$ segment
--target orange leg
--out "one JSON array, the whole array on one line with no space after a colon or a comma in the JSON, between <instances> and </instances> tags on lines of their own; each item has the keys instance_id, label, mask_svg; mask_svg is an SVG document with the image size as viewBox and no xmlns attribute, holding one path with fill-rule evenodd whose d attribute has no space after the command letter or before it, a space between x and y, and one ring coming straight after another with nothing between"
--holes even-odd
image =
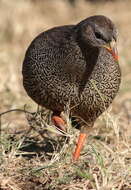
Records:
<instances>
[{"instance_id":1,"label":"orange leg","mask_svg":"<svg viewBox=\"0 0 131 190\"><path fill-rule=\"evenodd\" d=\"M60 128L61 130L66 131L66 129L65 125L66 125L64 120L59 116L55 115L53 115L52 118L52 120L56 127Z\"/></svg>"},{"instance_id":2,"label":"orange leg","mask_svg":"<svg viewBox=\"0 0 131 190\"><path fill-rule=\"evenodd\" d=\"M83 147L85 140L87 136L87 134L85 133L80 133L77 145L74 153L73 154L73 161L75 161L79 159L80 153Z\"/></svg>"}]
</instances>

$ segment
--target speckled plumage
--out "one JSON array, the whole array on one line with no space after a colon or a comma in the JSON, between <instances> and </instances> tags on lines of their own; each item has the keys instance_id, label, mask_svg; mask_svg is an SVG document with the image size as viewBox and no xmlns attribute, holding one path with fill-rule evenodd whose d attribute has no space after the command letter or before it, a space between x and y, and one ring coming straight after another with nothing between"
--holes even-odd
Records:
<instances>
[{"instance_id":1,"label":"speckled plumage","mask_svg":"<svg viewBox=\"0 0 131 190\"><path fill-rule=\"evenodd\" d=\"M68 103L70 106L72 115L76 115L86 121L86 125L92 125L97 118L112 102L118 91L121 77L119 65L115 60L111 53L105 48L100 46L110 42L113 37L116 41L116 30L114 24L107 18L103 16L96 16L88 18L76 25L71 25L56 27L42 33L35 38L27 50L23 64L23 83L28 95L38 104L43 106L53 111L57 111L62 112ZM99 32L103 33L100 36Z\"/></svg>"}]
</instances>

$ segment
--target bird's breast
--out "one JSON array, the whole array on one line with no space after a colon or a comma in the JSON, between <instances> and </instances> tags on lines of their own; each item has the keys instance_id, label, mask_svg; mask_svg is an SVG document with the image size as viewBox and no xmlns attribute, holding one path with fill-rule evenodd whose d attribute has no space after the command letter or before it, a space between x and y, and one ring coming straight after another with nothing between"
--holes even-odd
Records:
<instances>
[{"instance_id":1,"label":"bird's breast","mask_svg":"<svg viewBox=\"0 0 131 190\"><path fill-rule=\"evenodd\" d=\"M79 92L79 97L80 97L79 101L79 105L77 109L78 114L79 114L87 121L94 120L104 111L105 111L112 102L117 93L119 89L121 78L121 74L119 66L119 64L115 62L114 58L104 50L101 51L103 52L101 52L90 76L84 84L83 88L79 87L80 91Z\"/></svg>"}]
</instances>

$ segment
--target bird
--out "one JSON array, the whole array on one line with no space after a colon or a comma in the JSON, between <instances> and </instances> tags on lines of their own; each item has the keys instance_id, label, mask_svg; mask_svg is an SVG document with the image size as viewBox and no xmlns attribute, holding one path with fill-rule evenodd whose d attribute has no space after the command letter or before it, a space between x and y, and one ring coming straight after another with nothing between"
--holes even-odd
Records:
<instances>
[{"instance_id":1,"label":"bird","mask_svg":"<svg viewBox=\"0 0 131 190\"><path fill-rule=\"evenodd\" d=\"M70 109L71 115L79 118L81 122L80 132L73 156L72 160L76 161L79 159L81 151L83 148L88 135L88 131L92 128L96 120L110 105L117 94L121 81L121 70L119 64L117 45L118 32L115 25L111 19L103 15L93 15L75 24L70 25L56 26L41 33L35 37L27 49L25 55L22 67L23 81L23 85L29 97L38 104L52 111L52 120L56 126L64 130L66 129L66 124L61 115L67 105Z\"/></svg>"}]
</instances>

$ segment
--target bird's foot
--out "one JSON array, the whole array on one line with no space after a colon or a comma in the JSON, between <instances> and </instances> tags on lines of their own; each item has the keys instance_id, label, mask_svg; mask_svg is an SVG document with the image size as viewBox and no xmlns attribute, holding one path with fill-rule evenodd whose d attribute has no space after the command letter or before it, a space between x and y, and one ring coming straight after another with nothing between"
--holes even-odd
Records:
<instances>
[{"instance_id":1,"label":"bird's foot","mask_svg":"<svg viewBox=\"0 0 131 190\"><path fill-rule=\"evenodd\" d=\"M64 120L59 116L55 115L52 116L52 120L54 124L54 125L63 131L66 131L66 124Z\"/></svg>"},{"instance_id":2,"label":"bird's foot","mask_svg":"<svg viewBox=\"0 0 131 190\"><path fill-rule=\"evenodd\" d=\"M87 136L87 134L85 133L80 133L77 145L74 153L73 154L73 161L77 161L79 159L80 153L82 149Z\"/></svg>"}]
</instances>

